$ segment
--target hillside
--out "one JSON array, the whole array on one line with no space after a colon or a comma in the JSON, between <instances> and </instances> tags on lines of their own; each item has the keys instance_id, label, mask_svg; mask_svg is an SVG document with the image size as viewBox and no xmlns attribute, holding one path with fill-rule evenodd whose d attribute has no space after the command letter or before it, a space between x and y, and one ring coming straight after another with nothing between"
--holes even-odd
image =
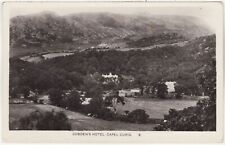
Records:
<instances>
[{"instance_id":1,"label":"hillside","mask_svg":"<svg viewBox=\"0 0 225 145\"><path fill-rule=\"evenodd\" d=\"M37 111L44 112L53 110L57 112L62 111L67 115L72 126L72 130L80 131L83 130L120 130L125 131L123 130L135 131L139 130L144 131L148 131L153 130L153 128L157 125L153 124L141 124L127 123L116 121L108 121L100 119L89 117L77 112L73 112L62 108L50 105L20 104L10 104L9 109L10 114L9 115L9 125L10 129L14 130L18 128L19 124L19 119L20 119L25 116L26 116L32 112Z\"/></svg>"},{"instance_id":2,"label":"hillside","mask_svg":"<svg viewBox=\"0 0 225 145\"><path fill-rule=\"evenodd\" d=\"M161 81L161 80L168 81L176 81L185 88L187 94L199 94L198 86L199 82L198 81L197 75L208 62L215 58L215 35L211 35L197 38L187 42L187 43L184 47L176 46L168 46L146 50L116 51L117 50L101 51L89 51L77 52L72 55L61 57L57 57L43 61L36 64L23 61L18 58L10 58L10 93L13 93L22 91L26 88L33 90L37 89L41 92L46 91L51 88L69 89L73 87L82 89L85 84L91 80L90 75L96 74L97 76L100 74L105 74L111 72L114 74L122 75L133 76L135 80L131 85L134 87L140 87ZM125 81L120 83L117 89L122 88L127 85ZM13 89L18 87L18 90Z\"/></svg>"},{"instance_id":3,"label":"hillside","mask_svg":"<svg viewBox=\"0 0 225 145\"><path fill-rule=\"evenodd\" d=\"M193 17L177 16L167 16L145 15L125 15L109 13L83 13L60 16L50 12L43 12L43 13L32 15L19 16L11 18L10 23L10 46L11 50L10 52L11 56L19 55L36 52L43 52L53 50L76 50L90 47L105 43L110 46L123 48L126 47L140 47L153 45L163 43L171 43L190 39L201 36L212 34L199 20ZM166 41L162 36L166 35ZM153 38L155 38L149 42L147 41ZM168 37L170 41L167 41Z\"/></svg>"}]
</instances>

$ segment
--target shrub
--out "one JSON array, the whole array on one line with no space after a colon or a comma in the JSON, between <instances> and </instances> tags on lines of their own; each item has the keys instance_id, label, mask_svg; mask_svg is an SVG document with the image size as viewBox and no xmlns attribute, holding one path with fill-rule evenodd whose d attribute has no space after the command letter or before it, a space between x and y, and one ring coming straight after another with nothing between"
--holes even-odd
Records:
<instances>
[{"instance_id":1,"label":"shrub","mask_svg":"<svg viewBox=\"0 0 225 145\"><path fill-rule=\"evenodd\" d=\"M69 95L65 97L64 102L65 106L69 108L68 109L73 111L77 111L81 109L81 101L79 93L76 91L72 91Z\"/></svg>"},{"instance_id":2,"label":"shrub","mask_svg":"<svg viewBox=\"0 0 225 145\"><path fill-rule=\"evenodd\" d=\"M51 89L49 89L48 94L49 92L49 97L52 104L58 106L63 106L62 102L63 96L63 91L61 89L57 89L53 88Z\"/></svg>"},{"instance_id":3,"label":"shrub","mask_svg":"<svg viewBox=\"0 0 225 145\"><path fill-rule=\"evenodd\" d=\"M116 114L112 111L110 109L104 108L102 108L98 111L97 116L97 117L102 119L111 121L112 120L116 120Z\"/></svg>"},{"instance_id":4,"label":"shrub","mask_svg":"<svg viewBox=\"0 0 225 145\"><path fill-rule=\"evenodd\" d=\"M87 105L87 110L85 110L89 113L98 114L98 113L101 109L102 108L104 107L104 102L102 98L100 97L96 97L91 100L89 105Z\"/></svg>"},{"instance_id":5,"label":"shrub","mask_svg":"<svg viewBox=\"0 0 225 145\"><path fill-rule=\"evenodd\" d=\"M182 86L177 85L176 87L175 85L175 90L176 96L175 94L176 99L181 99L183 97L182 94L184 90Z\"/></svg>"},{"instance_id":6,"label":"shrub","mask_svg":"<svg viewBox=\"0 0 225 145\"><path fill-rule=\"evenodd\" d=\"M20 119L20 125L19 129L22 130L70 130L71 128L71 126L67 117L63 112L53 112L55 111L49 112L41 113L37 111L36 112L32 112L29 116L23 117L25 118Z\"/></svg>"},{"instance_id":7,"label":"shrub","mask_svg":"<svg viewBox=\"0 0 225 145\"><path fill-rule=\"evenodd\" d=\"M212 58L212 60L208 62L210 63L206 65L205 64L204 70L200 73L198 74L199 82L201 85L204 91L208 94L210 98L198 101L197 105L194 107L185 108L185 109L179 111L175 110L170 110L168 116L167 114L164 118L164 122L155 128L155 130L163 131L167 130L184 131L216 131L216 63L214 58Z\"/></svg>"},{"instance_id":8,"label":"shrub","mask_svg":"<svg viewBox=\"0 0 225 145\"><path fill-rule=\"evenodd\" d=\"M168 92L167 85L166 86L164 82L161 82L157 84L157 96L162 99L165 99Z\"/></svg>"},{"instance_id":9,"label":"shrub","mask_svg":"<svg viewBox=\"0 0 225 145\"><path fill-rule=\"evenodd\" d=\"M164 116L164 122L159 125L160 126L155 127L155 130L160 131L171 131L169 130L176 131L215 131L216 129L216 117L214 113L216 108L210 101L210 100L205 99L198 102L197 106L185 108L185 109L179 111L172 109L170 109L169 114Z\"/></svg>"},{"instance_id":10,"label":"shrub","mask_svg":"<svg viewBox=\"0 0 225 145\"><path fill-rule=\"evenodd\" d=\"M127 115L127 119L125 119L129 122L136 123L147 123L149 116L144 110L140 109L137 109L131 112Z\"/></svg>"}]
</instances>

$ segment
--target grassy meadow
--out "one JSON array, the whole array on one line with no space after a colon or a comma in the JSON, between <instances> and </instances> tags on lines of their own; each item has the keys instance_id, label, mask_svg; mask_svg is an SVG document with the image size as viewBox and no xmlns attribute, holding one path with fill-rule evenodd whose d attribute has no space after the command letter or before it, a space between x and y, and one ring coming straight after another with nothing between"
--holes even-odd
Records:
<instances>
[{"instance_id":1,"label":"grassy meadow","mask_svg":"<svg viewBox=\"0 0 225 145\"><path fill-rule=\"evenodd\" d=\"M28 115L32 112L37 110L41 112L51 111L53 110L57 112L62 111L66 114L69 119L72 126L72 130L115 130L146 131L151 131L157 125L155 124L139 124L129 123L117 121L108 121L100 119L89 117L77 112L73 112L65 109L50 105L32 104L10 104L9 107L9 111L10 129L16 129L19 124L19 119ZM169 100L149 99L131 98L127 98L126 103L125 105L118 104L116 107L117 111L120 112L127 110L131 111L137 109L144 109L148 115L152 118L157 119L163 119L164 114L167 114L170 108L179 109L177 110L182 109L186 107L193 106L196 104L196 100Z\"/></svg>"}]
</instances>

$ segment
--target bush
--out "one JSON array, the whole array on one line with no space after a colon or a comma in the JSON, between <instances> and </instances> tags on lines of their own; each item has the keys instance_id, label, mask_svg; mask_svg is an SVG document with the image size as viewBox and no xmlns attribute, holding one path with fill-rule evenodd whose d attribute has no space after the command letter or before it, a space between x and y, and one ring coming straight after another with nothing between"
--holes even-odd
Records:
<instances>
[{"instance_id":1,"label":"bush","mask_svg":"<svg viewBox=\"0 0 225 145\"><path fill-rule=\"evenodd\" d=\"M62 99L63 101L63 91L61 89L57 89L54 88L50 89L49 88L48 94L49 92L49 97L52 104L53 105L59 106L63 106L62 101L63 103Z\"/></svg>"},{"instance_id":2,"label":"bush","mask_svg":"<svg viewBox=\"0 0 225 145\"><path fill-rule=\"evenodd\" d=\"M181 99L183 97L182 94L184 92L184 88L181 86L177 85L176 87L175 85L175 90L176 96L175 94L176 99Z\"/></svg>"},{"instance_id":3,"label":"bush","mask_svg":"<svg viewBox=\"0 0 225 145\"><path fill-rule=\"evenodd\" d=\"M155 130L160 131L215 131L216 129L216 113L215 115L216 109L215 103L214 106L209 99L204 99L206 100L202 100L197 103L197 106L193 107L189 107L182 110L178 111L174 109L170 109L169 114L164 116L164 122L162 123L158 126L154 128Z\"/></svg>"},{"instance_id":4,"label":"bush","mask_svg":"<svg viewBox=\"0 0 225 145\"><path fill-rule=\"evenodd\" d=\"M76 91L72 91L69 95L65 97L64 101L65 107L68 107L68 109L73 111L77 111L81 109L81 101L79 93Z\"/></svg>"},{"instance_id":5,"label":"bush","mask_svg":"<svg viewBox=\"0 0 225 145\"><path fill-rule=\"evenodd\" d=\"M136 123L147 123L149 116L150 115L146 114L145 110L139 109L137 109L129 113L126 120L129 122Z\"/></svg>"},{"instance_id":6,"label":"bush","mask_svg":"<svg viewBox=\"0 0 225 145\"><path fill-rule=\"evenodd\" d=\"M90 113L94 116L97 116L95 117L100 118L106 120L115 120L116 116L114 112L107 108L106 109L105 103L101 97L95 97L97 98L93 98L90 102L90 104L82 108L82 111L87 114Z\"/></svg>"},{"instance_id":7,"label":"bush","mask_svg":"<svg viewBox=\"0 0 225 145\"><path fill-rule=\"evenodd\" d=\"M168 92L167 85L166 86L164 82L161 82L157 84L157 97L162 98L160 99L165 99Z\"/></svg>"},{"instance_id":8,"label":"bush","mask_svg":"<svg viewBox=\"0 0 225 145\"><path fill-rule=\"evenodd\" d=\"M155 130L163 131L167 130L180 131L216 131L216 62L214 58L212 58L212 60L207 64L202 72L198 74L199 81L204 91L208 94L210 98L198 101L197 105L194 107L185 108L185 109L179 111L175 110L170 110L168 116L167 114L164 118L164 122L155 128Z\"/></svg>"},{"instance_id":9,"label":"bush","mask_svg":"<svg viewBox=\"0 0 225 145\"><path fill-rule=\"evenodd\" d=\"M116 114L112 111L106 108L101 108L97 114L97 117L102 119L111 121L112 120L116 120Z\"/></svg>"},{"instance_id":10,"label":"bush","mask_svg":"<svg viewBox=\"0 0 225 145\"><path fill-rule=\"evenodd\" d=\"M104 102L102 98L100 97L96 97L91 100L89 105L87 105L87 110L85 110L89 113L96 114L98 114L100 110L104 107Z\"/></svg>"},{"instance_id":11,"label":"bush","mask_svg":"<svg viewBox=\"0 0 225 145\"><path fill-rule=\"evenodd\" d=\"M55 111L49 112L41 113L37 111L36 112L32 112L29 116L23 117L25 118L20 119L20 124L19 129L22 130L70 130L71 128L71 126L67 117L63 112L53 112Z\"/></svg>"}]
</instances>

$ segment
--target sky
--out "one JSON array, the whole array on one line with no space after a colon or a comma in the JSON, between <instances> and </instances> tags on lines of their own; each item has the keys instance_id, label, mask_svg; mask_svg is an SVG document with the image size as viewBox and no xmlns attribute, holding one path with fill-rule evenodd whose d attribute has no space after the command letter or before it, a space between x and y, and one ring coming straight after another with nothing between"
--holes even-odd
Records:
<instances>
[{"instance_id":1,"label":"sky","mask_svg":"<svg viewBox=\"0 0 225 145\"><path fill-rule=\"evenodd\" d=\"M184 4L178 3L173 4L161 3L137 3L133 2L129 3L45 3L20 3L10 5L10 17L21 15L36 14L45 11L50 11L55 13L58 15L65 15L77 13L96 12L106 12L124 14L142 14L149 15L147 14L158 15L182 15L195 17L199 19L213 31L217 28L216 22L218 18L218 11L216 8L218 7L218 3L213 4L201 3L195 3L197 4L189 3Z\"/></svg>"}]
</instances>

